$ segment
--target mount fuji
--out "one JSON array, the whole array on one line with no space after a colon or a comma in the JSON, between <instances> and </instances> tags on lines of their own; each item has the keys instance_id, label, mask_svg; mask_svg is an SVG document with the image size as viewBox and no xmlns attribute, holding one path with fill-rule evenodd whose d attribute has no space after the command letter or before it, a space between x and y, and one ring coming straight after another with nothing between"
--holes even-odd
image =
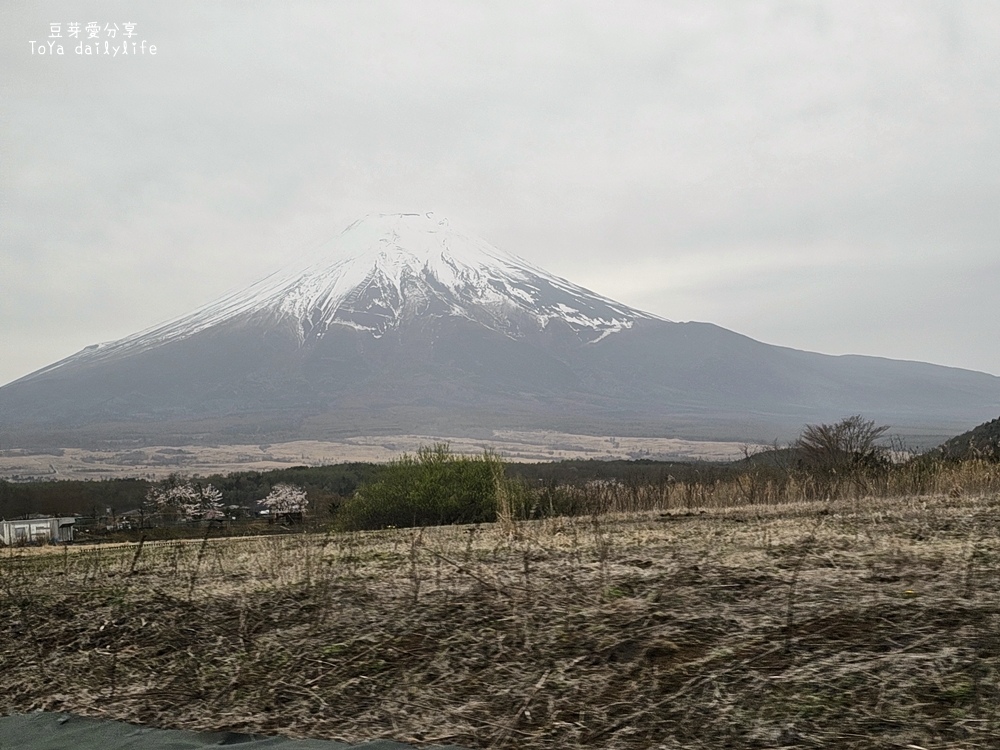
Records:
<instances>
[{"instance_id":1,"label":"mount fuji","mask_svg":"<svg viewBox=\"0 0 1000 750\"><path fill-rule=\"evenodd\" d=\"M1000 378L967 370L863 356L830 356L769 345L707 323L677 323L626 306L553 275L430 214L369 215L350 225L325 248L322 260L280 272L180 318L114 342L95 345L0 388L0 439L9 444L56 446L188 442L270 442L404 432L460 435L506 428L595 433L768 440L797 431L806 422L828 421L859 412L904 432L952 434L994 416L1000 408Z\"/></svg>"}]
</instances>

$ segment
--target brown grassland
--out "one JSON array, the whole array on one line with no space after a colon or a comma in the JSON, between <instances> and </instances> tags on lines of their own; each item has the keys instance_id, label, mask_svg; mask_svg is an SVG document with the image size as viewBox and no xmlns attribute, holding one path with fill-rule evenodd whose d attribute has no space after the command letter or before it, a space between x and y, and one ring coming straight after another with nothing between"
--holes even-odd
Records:
<instances>
[{"instance_id":1,"label":"brown grassland","mask_svg":"<svg viewBox=\"0 0 1000 750\"><path fill-rule=\"evenodd\" d=\"M0 558L0 712L55 710L177 728L224 729L357 741L376 738L477 748L1000 748L1000 493L954 486L949 494L874 498L848 492L835 500L743 503L696 495L593 515L465 526L63 549L45 554L5 549Z\"/></svg>"},{"instance_id":2,"label":"brown grassland","mask_svg":"<svg viewBox=\"0 0 1000 750\"><path fill-rule=\"evenodd\" d=\"M142 476L164 478L177 471L205 476L241 471L264 471L300 465L314 466L350 462L387 462L407 453L415 453L421 446L447 442L454 453L462 455L481 455L485 449L501 453L508 462L555 461L569 459L624 459L642 457L663 460L696 461L725 461L739 459L745 445L737 442L701 441L667 438L590 436L548 431L525 431L503 430L482 438L438 437L423 435L392 435L346 438L341 441L296 441L263 445L151 446L128 450L91 450L68 448L52 452L32 452L24 450L0 450L0 478L10 477L56 479L106 479ZM756 451L765 446L751 445Z\"/></svg>"}]
</instances>

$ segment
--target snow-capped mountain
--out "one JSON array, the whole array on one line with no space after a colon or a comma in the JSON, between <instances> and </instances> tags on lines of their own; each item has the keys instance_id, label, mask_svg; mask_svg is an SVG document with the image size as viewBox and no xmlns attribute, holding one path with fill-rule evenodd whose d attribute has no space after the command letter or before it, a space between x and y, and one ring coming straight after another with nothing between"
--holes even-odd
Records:
<instances>
[{"instance_id":1,"label":"snow-capped mountain","mask_svg":"<svg viewBox=\"0 0 1000 750\"><path fill-rule=\"evenodd\" d=\"M795 434L804 423L833 420L858 412L893 425L901 431L953 434L1000 412L1000 377L951 368L858 356L834 357L767 345L707 323L676 323L634 309L577 286L465 232L446 219L427 214L368 215L348 227L315 257L175 320L115 342L96 345L0 388L0 440L50 446L115 442L269 441L394 432L463 434L509 428L766 440Z\"/></svg>"},{"instance_id":2,"label":"snow-capped mountain","mask_svg":"<svg viewBox=\"0 0 1000 750\"><path fill-rule=\"evenodd\" d=\"M627 307L553 275L458 228L450 220L430 214L372 214L355 221L322 250L323 258L304 265L294 265L207 305L190 314L118 341L92 346L52 367L83 360L96 361L151 348L190 337L214 326L239 320L294 329L302 344L321 338L335 325L369 333L375 339L411 320L432 317L462 317L516 338L541 331L553 323L564 323L583 342L594 343L609 335L632 328L636 320L661 320L657 316Z\"/></svg>"}]
</instances>

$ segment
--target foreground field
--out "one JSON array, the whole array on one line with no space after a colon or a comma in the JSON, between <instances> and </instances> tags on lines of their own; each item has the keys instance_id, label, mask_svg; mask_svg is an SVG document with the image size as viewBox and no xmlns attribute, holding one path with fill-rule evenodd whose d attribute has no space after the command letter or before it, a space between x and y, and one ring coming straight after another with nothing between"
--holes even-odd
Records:
<instances>
[{"instance_id":1,"label":"foreground field","mask_svg":"<svg viewBox=\"0 0 1000 750\"><path fill-rule=\"evenodd\" d=\"M180 728L245 730L357 741L376 737L478 748L906 748L1000 747L1000 539L1000 497L978 496L697 509L461 527L82 549L67 548L48 555L4 551L0 571L0 713L44 708Z\"/></svg>"}]
</instances>

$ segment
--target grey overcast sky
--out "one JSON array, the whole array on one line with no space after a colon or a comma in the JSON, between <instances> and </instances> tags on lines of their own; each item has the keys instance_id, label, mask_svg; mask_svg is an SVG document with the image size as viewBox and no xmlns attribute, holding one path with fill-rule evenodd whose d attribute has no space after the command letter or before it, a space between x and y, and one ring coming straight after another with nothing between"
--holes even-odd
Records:
<instances>
[{"instance_id":1,"label":"grey overcast sky","mask_svg":"<svg viewBox=\"0 0 1000 750\"><path fill-rule=\"evenodd\" d=\"M859 353L928 361L1000 374L1000 7L997 0L658 0L654 2L366 0L171 0L136 2L0 2L0 383L8 382L96 342L114 340L183 313L306 255L365 212L434 211L550 271L607 296L673 320L707 320L767 342L829 353ZM76 55L89 21L101 25L98 41L120 46L126 22L134 24L130 41L156 45L156 54ZM48 40L63 45L65 55L38 53ZM81 38L68 37L73 21L81 25Z\"/></svg>"}]
</instances>

